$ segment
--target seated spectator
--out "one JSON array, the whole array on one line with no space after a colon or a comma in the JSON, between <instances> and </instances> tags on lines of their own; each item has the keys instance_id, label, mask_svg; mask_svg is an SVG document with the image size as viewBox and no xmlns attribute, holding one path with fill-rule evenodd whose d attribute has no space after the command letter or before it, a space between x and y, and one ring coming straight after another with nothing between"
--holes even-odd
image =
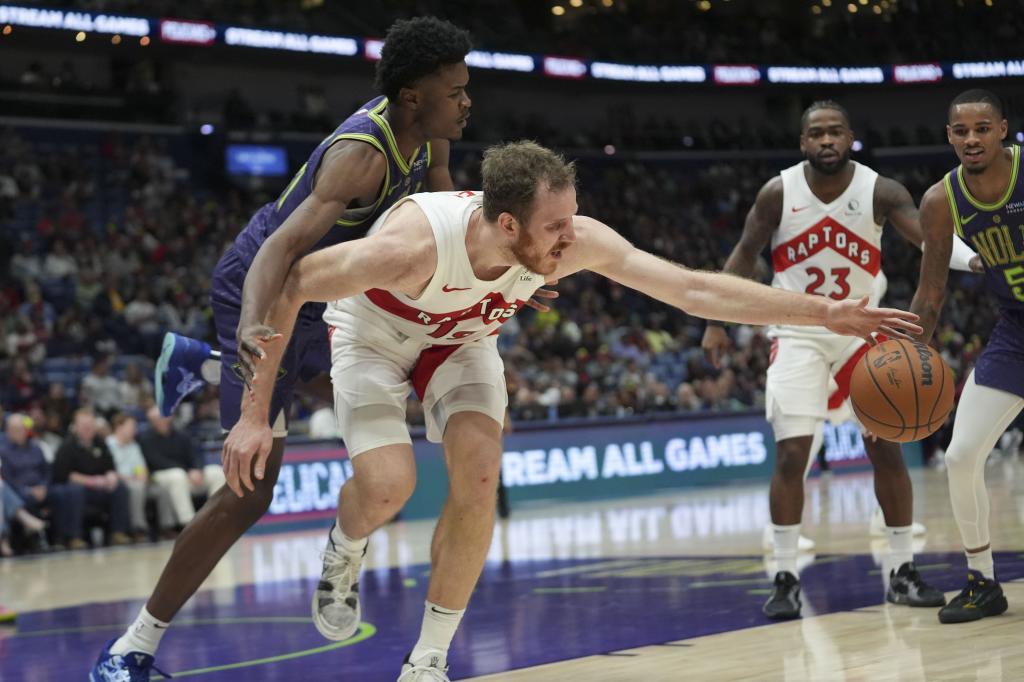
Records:
<instances>
[{"instance_id":1,"label":"seated spectator","mask_svg":"<svg viewBox=\"0 0 1024 682\"><path fill-rule=\"evenodd\" d=\"M139 364L133 362L125 367L123 378L119 383L120 398L119 400L121 409L128 411L141 411L143 407L153 396L153 385L144 375Z\"/></svg>"},{"instance_id":2,"label":"seated spectator","mask_svg":"<svg viewBox=\"0 0 1024 682\"><path fill-rule=\"evenodd\" d=\"M211 495L224 484L225 479L221 466L216 464L205 464L202 453L198 451L188 437L173 427L172 419L161 416L157 407L153 406L146 412L151 428L140 439L140 446L154 482L167 490L179 525L186 525L195 516L195 508L191 498L193 493L204 493Z\"/></svg>"},{"instance_id":3,"label":"seated spectator","mask_svg":"<svg viewBox=\"0 0 1024 682\"><path fill-rule=\"evenodd\" d=\"M41 279L43 271L42 266L42 260L36 252L33 242L27 238L23 238L19 243L19 249L10 262L10 274L27 288L29 284Z\"/></svg>"},{"instance_id":4,"label":"seated spectator","mask_svg":"<svg viewBox=\"0 0 1024 682\"><path fill-rule=\"evenodd\" d=\"M80 487L54 483L51 477L51 468L38 445L30 439L25 416L15 412L8 417L6 427L7 440L0 442L0 457L3 479L23 501L28 512L37 515L49 515L54 525L54 547L66 546L72 549L79 549L87 546L82 538L81 519L84 512L85 496Z\"/></svg>"},{"instance_id":5,"label":"seated spectator","mask_svg":"<svg viewBox=\"0 0 1024 682\"><path fill-rule=\"evenodd\" d=\"M676 390L676 406L679 411L690 412L703 410L705 407L693 385L687 382L679 383L679 385Z\"/></svg>"},{"instance_id":6,"label":"seated spectator","mask_svg":"<svg viewBox=\"0 0 1024 682\"><path fill-rule=\"evenodd\" d=\"M112 455L119 478L129 490L131 525L136 542L148 539L148 524L146 516L146 503L148 499L154 499L156 503L158 524L162 537L171 537L176 521L167 491L150 482L148 469L143 456L141 448L136 440L137 424L135 418L122 412L113 417L111 424L113 431L106 439L106 443Z\"/></svg>"},{"instance_id":7,"label":"seated spectator","mask_svg":"<svg viewBox=\"0 0 1024 682\"><path fill-rule=\"evenodd\" d=\"M45 411L43 417L42 424L34 424L35 441L43 452L46 461L51 465L54 461L56 453L64 439L63 434L67 432L70 421L70 412L68 421L62 420L59 414L55 412Z\"/></svg>"},{"instance_id":8,"label":"seated spectator","mask_svg":"<svg viewBox=\"0 0 1024 682\"><path fill-rule=\"evenodd\" d=\"M43 282L69 281L77 272L77 263L72 255L68 250L64 239L58 239L53 242L50 252L46 256L43 262Z\"/></svg>"},{"instance_id":9,"label":"seated spectator","mask_svg":"<svg viewBox=\"0 0 1024 682\"><path fill-rule=\"evenodd\" d=\"M65 483L83 490L86 506L108 514L109 545L130 545L129 526L129 489L119 480L112 456L102 438L98 437L96 417L91 408L79 408L74 414L70 433L57 452L54 465L54 482ZM74 537L82 537L84 529L84 513L74 520Z\"/></svg>"},{"instance_id":10,"label":"seated spectator","mask_svg":"<svg viewBox=\"0 0 1024 682\"><path fill-rule=\"evenodd\" d=\"M44 298L41 288L34 282L30 282L25 287L25 294L26 300L18 307L18 314L28 320L35 318L41 319L47 333L52 331L56 318L56 312L54 306Z\"/></svg>"},{"instance_id":11,"label":"seated spectator","mask_svg":"<svg viewBox=\"0 0 1024 682\"><path fill-rule=\"evenodd\" d=\"M48 388L46 397L42 400L41 407L46 415L53 415L55 429L58 434L63 434L69 426L74 406L67 396L67 387L61 382L51 382Z\"/></svg>"},{"instance_id":12,"label":"seated spectator","mask_svg":"<svg viewBox=\"0 0 1024 682\"><path fill-rule=\"evenodd\" d=\"M118 380L110 375L111 361L110 356L100 356L95 359L89 372L82 380L79 392L80 401L85 405L90 406L98 412L105 415L109 414L120 409L121 392Z\"/></svg>"}]
</instances>

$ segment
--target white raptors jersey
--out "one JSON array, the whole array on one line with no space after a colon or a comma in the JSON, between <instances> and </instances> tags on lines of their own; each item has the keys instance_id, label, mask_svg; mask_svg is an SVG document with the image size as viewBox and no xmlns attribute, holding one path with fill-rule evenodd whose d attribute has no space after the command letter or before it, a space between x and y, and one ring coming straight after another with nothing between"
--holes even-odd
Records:
<instances>
[{"instance_id":1,"label":"white raptors jersey","mask_svg":"<svg viewBox=\"0 0 1024 682\"><path fill-rule=\"evenodd\" d=\"M873 207L875 183L878 175L874 170L853 161L855 170L851 181L844 193L827 205L814 195L806 180L802 163L783 170L781 174L783 185L783 204L781 221L772 238L773 286L789 290L826 296L838 300L870 295L881 268L881 245L882 226L875 223ZM812 336L830 333L825 327L793 326L774 326L771 331L772 336Z\"/></svg>"},{"instance_id":2,"label":"white raptors jersey","mask_svg":"<svg viewBox=\"0 0 1024 682\"><path fill-rule=\"evenodd\" d=\"M357 324L356 334L364 323L379 330L381 326L414 343L445 345L465 344L498 333L500 326L517 312L544 282L544 277L518 265L511 266L501 277L491 281L477 280L471 265L465 243L470 216L482 206L483 193L465 192L416 193L407 199L415 202L425 214L432 228L437 248L437 266L432 278L417 298L411 298L400 292L372 289L360 295L329 303L323 318L331 326ZM378 232L391 211L377 219L367 234Z\"/></svg>"}]
</instances>

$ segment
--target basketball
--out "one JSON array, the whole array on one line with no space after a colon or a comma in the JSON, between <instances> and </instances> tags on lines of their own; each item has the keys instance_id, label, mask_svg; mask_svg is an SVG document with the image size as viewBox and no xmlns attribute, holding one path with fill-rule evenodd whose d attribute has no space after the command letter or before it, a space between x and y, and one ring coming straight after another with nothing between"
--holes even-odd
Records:
<instances>
[{"instance_id":1,"label":"basketball","mask_svg":"<svg viewBox=\"0 0 1024 682\"><path fill-rule=\"evenodd\" d=\"M871 348L856 366L851 377L850 396L853 409L863 426L880 438L896 442L916 441L933 433L944 423L954 405L954 379L951 371L939 354L923 343L900 339L890 339Z\"/></svg>"}]
</instances>

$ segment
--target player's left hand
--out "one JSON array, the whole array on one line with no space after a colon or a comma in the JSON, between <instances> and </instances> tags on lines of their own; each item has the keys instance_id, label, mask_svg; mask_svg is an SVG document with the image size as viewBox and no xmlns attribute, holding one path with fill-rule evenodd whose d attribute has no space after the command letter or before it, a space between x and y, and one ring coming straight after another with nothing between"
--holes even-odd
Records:
<instances>
[{"instance_id":1,"label":"player's left hand","mask_svg":"<svg viewBox=\"0 0 1024 682\"><path fill-rule=\"evenodd\" d=\"M222 464L227 486L239 497L244 497L246 489L255 492L255 486L252 481L251 473L254 469L256 480L262 479L266 460L270 452L273 441L273 435L269 424L265 419L260 420L249 417L244 413L232 428L224 442L222 452Z\"/></svg>"},{"instance_id":2,"label":"player's left hand","mask_svg":"<svg viewBox=\"0 0 1024 682\"><path fill-rule=\"evenodd\" d=\"M537 299L542 298L552 300L558 297L560 293L549 289L541 288L536 290L533 297L524 304L540 312L549 312L551 308ZM545 283L547 287L557 284L558 280L553 280Z\"/></svg>"},{"instance_id":3,"label":"player's left hand","mask_svg":"<svg viewBox=\"0 0 1024 682\"><path fill-rule=\"evenodd\" d=\"M982 260L980 255L974 255L969 261L969 267L971 272L976 273L984 273L984 264Z\"/></svg>"},{"instance_id":4,"label":"player's left hand","mask_svg":"<svg viewBox=\"0 0 1024 682\"><path fill-rule=\"evenodd\" d=\"M854 336L864 339L871 345L875 345L876 341L871 335L876 332L884 334L889 337L913 340L915 335L923 334L923 329L915 323L919 318L915 313L889 308L878 308L868 305L868 296L858 299L849 299L832 303L826 313L825 327L839 335Z\"/></svg>"}]
</instances>

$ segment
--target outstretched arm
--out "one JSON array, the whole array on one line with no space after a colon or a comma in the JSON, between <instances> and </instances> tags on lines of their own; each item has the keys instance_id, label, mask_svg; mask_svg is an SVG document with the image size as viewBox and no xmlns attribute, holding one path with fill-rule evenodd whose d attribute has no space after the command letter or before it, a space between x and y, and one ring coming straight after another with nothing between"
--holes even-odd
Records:
<instances>
[{"instance_id":1,"label":"outstretched arm","mask_svg":"<svg viewBox=\"0 0 1024 682\"><path fill-rule=\"evenodd\" d=\"M952 214L943 184L939 182L932 186L924 195L921 205L921 222L924 234L923 252L918 286L911 304L911 311L920 316L920 323L923 330L919 337L921 341L927 343L933 334L944 300L950 260L953 249L954 228Z\"/></svg>"},{"instance_id":2,"label":"outstretched arm","mask_svg":"<svg viewBox=\"0 0 1024 682\"><path fill-rule=\"evenodd\" d=\"M577 240L575 253L560 267L568 272L583 269L589 269L695 316L756 325L777 324L824 326L836 333L869 339L875 330L904 337L904 332L919 333L921 328L914 324L915 315L903 311L867 307L867 296L861 300L832 301L827 298L777 289L727 274L690 270L638 249L606 225L590 218L578 217L575 222Z\"/></svg>"}]
</instances>

